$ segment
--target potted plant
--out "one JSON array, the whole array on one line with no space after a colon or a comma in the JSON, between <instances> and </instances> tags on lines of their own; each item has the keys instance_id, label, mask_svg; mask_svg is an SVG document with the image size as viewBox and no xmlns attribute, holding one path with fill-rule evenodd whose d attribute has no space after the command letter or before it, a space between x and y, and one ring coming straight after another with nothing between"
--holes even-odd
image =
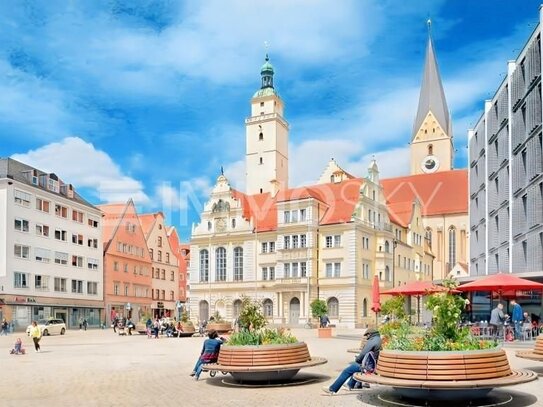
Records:
<instances>
[{"instance_id":1,"label":"potted plant","mask_svg":"<svg viewBox=\"0 0 543 407\"><path fill-rule=\"evenodd\" d=\"M325 301L320 299L314 299L310 304L311 312L313 317L318 319L319 322L318 335L319 338L332 338L332 331L331 327L325 326L327 327L322 327L320 323L321 317L327 316L328 308L327 310L327 305Z\"/></svg>"},{"instance_id":2,"label":"potted plant","mask_svg":"<svg viewBox=\"0 0 543 407\"><path fill-rule=\"evenodd\" d=\"M181 314L181 316L180 320L183 331L184 332L188 334L189 333L194 333L195 329L194 324L190 321L188 313L185 309Z\"/></svg>"},{"instance_id":3,"label":"potted plant","mask_svg":"<svg viewBox=\"0 0 543 407\"><path fill-rule=\"evenodd\" d=\"M208 322L207 327L208 331L211 330L215 330L219 333L226 333L232 330L232 327L230 322L225 321L219 312L220 311L216 311L212 316Z\"/></svg>"},{"instance_id":4,"label":"potted plant","mask_svg":"<svg viewBox=\"0 0 543 407\"><path fill-rule=\"evenodd\" d=\"M383 341L383 349L380 353L376 371L378 375L366 381L377 383L385 383L394 387L397 392L406 397L443 398L465 397L469 393L472 398L485 396L492 388L504 383L513 375L504 350L497 347L497 342L493 340L482 340L471 335L469 327L460 327L461 314L469 301L454 293L457 283L453 280L444 280L442 284L447 287L447 291L433 294L429 296L426 307L433 312L433 326L427 330L411 326L405 319L401 321L397 320L385 324L380 330ZM361 374L356 379L364 380Z\"/></svg>"},{"instance_id":5,"label":"potted plant","mask_svg":"<svg viewBox=\"0 0 543 407\"><path fill-rule=\"evenodd\" d=\"M241 382L255 382L277 380L287 380L291 378L302 368L326 363L326 359L318 358L311 358L306 343L299 341L285 328L271 329L265 328L267 321L262 311L262 303L243 296L239 318L240 324L240 331L232 334L226 343L221 346L217 366L209 366L213 369L231 373L234 379Z\"/></svg>"}]
</instances>

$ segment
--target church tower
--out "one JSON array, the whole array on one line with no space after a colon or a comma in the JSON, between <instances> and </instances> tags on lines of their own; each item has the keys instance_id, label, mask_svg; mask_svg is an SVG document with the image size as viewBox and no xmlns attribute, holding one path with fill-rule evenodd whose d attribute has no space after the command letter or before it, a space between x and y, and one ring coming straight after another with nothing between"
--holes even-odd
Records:
<instances>
[{"instance_id":1,"label":"church tower","mask_svg":"<svg viewBox=\"0 0 543 407\"><path fill-rule=\"evenodd\" d=\"M411 175L451 170L453 166L453 154L454 150L452 136L452 124L440 76L430 29L432 23L428 20L428 38L423 76L416 118L414 124L411 145Z\"/></svg>"},{"instance_id":2,"label":"church tower","mask_svg":"<svg viewBox=\"0 0 543 407\"><path fill-rule=\"evenodd\" d=\"M274 70L266 54L265 62L261 69L261 87L253 96L251 100L251 116L245 120L246 128L246 193L250 195L269 192L274 196L279 189L288 188L288 139L289 125L283 117L284 104L274 88L273 82Z\"/></svg>"}]
</instances>

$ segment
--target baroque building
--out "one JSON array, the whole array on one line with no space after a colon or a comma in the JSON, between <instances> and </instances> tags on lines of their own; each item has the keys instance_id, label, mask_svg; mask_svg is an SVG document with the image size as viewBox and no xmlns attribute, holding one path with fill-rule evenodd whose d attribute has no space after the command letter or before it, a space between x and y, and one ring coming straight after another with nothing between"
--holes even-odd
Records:
<instances>
[{"instance_id":1,"label":"baroque building","mask_svg":"<svg viewBox=\"0 0 543 407\"><path fill-rule=\"evenodd\" d=\"M378 276L383 289L418 279L432 279L433 256L428 245L422 220L424 208L418 199L388 206L376 161L371 161L366 178L357 178L344 171L334 160L330 161L315 185L288 189L288 125L283 116L284 105L273 85L274 70L267 56L261 71L262 84L251 100L251 116L246 121L246 193L233 189L223 174L219 176L201 215L201 222L193 227L190 246L191 260L189 270L191 316L205 321L215 312L232 321L239 313L243 294L261 300L266 317L273 323L298 325L310 320L309 304L315 297L327 301L331 321L339 326L354 327L366 326L375 320L371 309L371 286L374 274Z\"/></svg>"}]
</instances>

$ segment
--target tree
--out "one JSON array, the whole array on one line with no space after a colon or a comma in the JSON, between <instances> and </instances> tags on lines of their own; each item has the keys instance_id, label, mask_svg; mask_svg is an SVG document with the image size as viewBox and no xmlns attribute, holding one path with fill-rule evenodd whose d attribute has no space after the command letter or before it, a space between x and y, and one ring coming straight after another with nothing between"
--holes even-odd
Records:
<instances>
[{"instance_id":1,"label":"tree","mask_svg":"<svg viewBox=\"0 0 543 407\"><path fill-rule=\"evenodd\" d=\"M319 318L322 316L326 315L328 311L326 302L324 300L318 299L314 299L310 304L312 315L315 318Z\"/></svg>"}]
</instances>

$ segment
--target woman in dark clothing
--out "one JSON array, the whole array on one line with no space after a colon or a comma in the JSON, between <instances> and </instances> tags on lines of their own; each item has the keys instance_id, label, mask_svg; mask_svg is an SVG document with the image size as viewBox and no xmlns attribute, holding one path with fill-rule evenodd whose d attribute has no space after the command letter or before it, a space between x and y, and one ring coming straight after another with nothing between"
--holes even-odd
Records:
<instances>
[{"instance_id":1,"label":"woman in dark clothing","mask_svg":"<svg viewBox=\"0 0 543 407\"><path fill-rule=\"evenodd\" d=\"M197 381L202 371L202 365L208 363L215 363L218 359L220 347L225 340L222 338L218 338L218 333L214 330L210 330L208 333L208 339L205 340L203 346L201 353L192 372L191 372L190 376L194 376Z\"/></svg>"}]
</instances>

